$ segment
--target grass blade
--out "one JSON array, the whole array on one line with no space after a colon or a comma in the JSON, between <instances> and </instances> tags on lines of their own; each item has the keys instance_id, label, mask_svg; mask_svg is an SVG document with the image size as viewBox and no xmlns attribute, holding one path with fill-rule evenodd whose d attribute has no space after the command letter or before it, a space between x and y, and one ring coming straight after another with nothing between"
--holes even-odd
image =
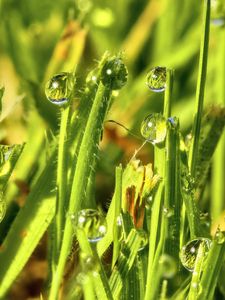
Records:
<instances>
[{"instance_id":1,"label":"grass blade","mask_svg":"<svg viewBox=\"0 0 225 300\"><path fill-rule=\"evenodd\" d=\"M210 10L211 2L212 1L208 0L203 1L204 10L202 28L202 38L200 51L199 70L197 85L196 94L196 108L192 132L193 132L193 139L189 156L189 165L190 171L192 176L195 177L196 168L196 164L199 148L200 131L201 125L201 121L203 108L204 96L206 77L207 68L208 50L209 37L210 19Z\"/></svg>"},{"instance_id":2,"label":"grass blade","mask_svg":"<svg viewBox=\"0 0 225 300\"><path fill-rule=\"evenodd\" d=\"M48 167L44 169L40 177L29 196L25 205L20 211L13 223L1 247L0 256L0 262L1 266L0 273L0 299L4 296L22 269L27 261L51 222L55 211L55 204L54 193L50 192L53 188L54 174L54 165L51 159L48 165ZM45 183L49 181L49 185Z\"/></svg>"}]
</instances>

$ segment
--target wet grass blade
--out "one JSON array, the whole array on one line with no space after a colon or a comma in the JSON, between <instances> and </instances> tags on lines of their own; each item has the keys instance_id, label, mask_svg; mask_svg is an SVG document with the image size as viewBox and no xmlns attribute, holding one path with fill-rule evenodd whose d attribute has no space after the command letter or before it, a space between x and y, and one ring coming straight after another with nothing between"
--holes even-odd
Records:
<instances>
[{"instance_id":1,"label":"wet grass blade","mask_svg":"<svg viewBox=\"0 0 225 300\"><path fill-rule=\"evenodd\" d=\"M87 192L88 182L98 151L98 146L101 136L104 119L110 106L111 96L112 91L111 86L108 85L104 86L100 81L97 91L87 122L82 138L75 168L73 176L71 192L70 193L70 198L67 215L68 217L65 223L64 234L58 263L56 271L53 276L49 299L57 299L58 292L64 269L67 257L71 248L72 236L72 224L69 216L74 215L81 209L90 206L84 201ZM106 54L100 63L102 69L110 55Z\"/></svg>"}]
</instances>

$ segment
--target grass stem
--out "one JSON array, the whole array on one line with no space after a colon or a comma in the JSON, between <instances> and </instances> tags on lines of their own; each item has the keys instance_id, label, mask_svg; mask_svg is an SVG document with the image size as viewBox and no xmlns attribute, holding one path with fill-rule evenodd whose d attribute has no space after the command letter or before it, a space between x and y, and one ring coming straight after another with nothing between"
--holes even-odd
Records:
<instances>
[{"instance_id":1,"label":"grass stem","mask_svg":"<svg viewBox=\"0 0 225 300\"><path fill-rule=\"evenodd\" d=\"M203 109L204 99L204 95L206 79L207 70L208 50L209 39L210 23L210 10L211 0L204 0L204 10L202 28L202 37L200 50L199 69L197 84L196 93L196 99L194 121L192 131L193 137L190 151L189 156L189 166L192 177L195 177L196 165L198 154L199 143L200 137L201 121Z\"/></svg>"}]
</instances>

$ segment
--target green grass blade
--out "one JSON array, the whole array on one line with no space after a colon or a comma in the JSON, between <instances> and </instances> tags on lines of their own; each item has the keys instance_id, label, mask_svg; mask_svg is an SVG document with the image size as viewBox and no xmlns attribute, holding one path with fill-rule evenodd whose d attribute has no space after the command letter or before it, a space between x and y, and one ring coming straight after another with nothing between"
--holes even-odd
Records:
<instances>
[{"instance_id":1,"label":"green grass blade","mask_svg":"<svg viewBox=\"0 0 225 300\"><path fill-rule=\"evenodd\" d=\"M189 227L191 238L192 239L203 236L202 227L201 229L200 220L200 212L197 204L194 197L194 180L191 176L189 172L186 151L182 149L180 152L180 159L181 181L181 194L185 205L186 211Z\"/></svg>"},{"instance_id":2,"label":"green grass blade","mask_svg":"<svg viewBox=\"0 0 225 300\"><path fill-rule=\"evenodd\" d=\"M25 145L11 145L13 146L0 145L0 191L4 191L6 187L6 185L13 170L17 161L19 158L23 150L24 146Z\"/></svg>"},{"instance_id":3,"label":"green grass blade","mask_svg":"<svg viewBox=\"0 0 225 300\"><path fill-rule=\"evenodd\" d=\"M53 189L54 173L54 165L53 163L54 159L52 158L47 167L43 171L40 177L29 196L25 205L21 210L14 221L1 247L0 258L1 269L0 270L0 299L4 296L24 266L46 230L51 222L55 212L55 200L52 192L49 192Z\"/></svg>"},{"instance_id":4,"label":"green grass blade","mask_svg":"<svg viewBox=\"0 0 225 300\"><path fill-rule=\"evenodd\" d=\"M68 210L68 216L76 214L80 209L88 206L88 203L84 202L88 185L88 181L92 166L95 160L94 158L98 152L98 145L100 140L103 123L110 105L111 95L111 88L100 83L92 107L82 139L79 151L74 175L72 185ZM59 287L68 254L70 250L72 239L72 224L69 216L66 220L61 250L57 268L55 274L53 274L53 279L49 299L56 299L57 297ZM103 58L103 62L105 62L105 58Z\"/></svg>"},{"instance_id":5,"label":"green grass blade","mask_svg":"<svg viewBox=\"0 0 225 300\"><path fill-rule=\"evenodd\" d=\"M151 295L152 295L153 281L152 279L154 275L153 268L155 255L157 247L158 241L158 235L161 229L162 224L161 220L162 214L162 204L164 189L164 182L160 182L155 195L153 202L151 214L150 234L149 243L149 247L147 275L147 283L145 296L145 300L150 299ZM161 178L164 178L165 156L165 148L159 149L161 148L155 148L155 172L161 176Z\"/></svg>"},{"instance_id":6,"label":"green grass blade","mask_svg":"<svg viewBox=\"0 0 225 300\"><path fill-rule=\"evenodd\" d=\"M209 300L213 299L213 297L217 282L220 270L222 266L221 261L225 260L224 259L225 251L225 243L218 243L215 239L213 242L210 250L207 257L200 282L199 281L199 286L201 291L197 299L200 300ZM223 234L222 231L221 234Z\"/></svg>"},{"instance_id":7,"label":"green grass blade","mask_svg":"<svg viewBox=\"0 0 225 300\"><path fill-rule=\"evenodd\" d=\"M202 38L200 51L199 70L197 85L196 92L196 108L192 132L193 132L193 139L189 156L189 164L191 175L195 178L196 166L196 162L198 154L199 148L199 144L201 124L202 112L203 110L204 96L206 77L207 68L208 50L209 37L210 19L210 11L211 1L207 0L203 2L204 12L203 16L202 31Z\"/></svg>"},{"instance_id":8,"label":"green grass blade","mask_svg":"<svg viewBox=\"0 0 225 300\"><path fill-rule=\"evenodd\" d=\"M199 291L200 286L199 285L200 278L201 274L204 269L204 265L203 265L205 257L205 254L204 243L201 243L199 247L195 262L194 270L192 276L188 298L188 300L193 300L197 299L197 298Z\"/></svg>"},{"instance_id":9,"label":"green grass blade","mask_svg":"<svg viewBox=\"0 0 225 300\"><path fill-rule=\"evenodd\" d=\"M95 244L91 245L88 241L88 240L83 231L78 229L76 232L76 234L80 247L80 251L86 255L88 255L92 256L96 263L98 267L96 267L96 271L93 270L92 274L90 277L92 278L92 282L94 285L94 289L98 299L102 299L106 300L108 299L112 300L113 299L109 285L109 283L104 270L101 262L97 253ZM88 276L88 273L83 275ZM97 271L99 267L100 271Z\"/></svg>"},{"instance_id":10,"label":"green grass blade","mask_svg":"<svg viewBox=\"0 0 225 300\"><path fill-rule=\"evenodd\" d=\"M55 239L54 237L55 244L55 248L54 250L55 262L57 259L61 244L65 219L65 209L64 205L66 200L67 194L67 160L68 152L67 154L68 125L68 121L70 108L69 106L61 110L61 117L60 128L58 148L57 172L57 180L56 184L57 188L57 201L56 205L55 228Z\"/></svg>"},{"instance_id":11,"label":"green grass blade","mask_svg":"<svg viewBox=\"0 0 225 300\"><path fill-rule=\"evenodd\" d=\"M122 166L120 166L116 168L116 177L115 196L115 209L113 225L113 249L112 268L113 268L115 264L119 254L120 247L119 236L119 232L118 219L120 215L121 210L122 196Z\"/></svg>"},{"instance_id":12,"label":"green grass blade","mask_svg":"<svg viewBox=\"0 0 225 300\"><path fill-rule=\"evenodd\" d=\"M181 200L179 188L180 177L179 156L179 144L180 146L179 137L179 122L174 118L171 123L168 124L168 131L166 141L166 145L167 153L166 151L165 184L164 209L165 223L165 244L164 249L165 253L174 257L178 260L179 254L179 247L180 243L179 239L180 227L180 218Z\"/></svg>"},{"instance_id":13,"label":"green grass blade","mask_svg":"<svg viewBox=\"0 0 225 300\"><path fill-rule=\"evenodd\" d=\"M225 163L225 159L224 155L225 151L225 131L223 134L219 142L216 150L214 155L212 169L212 185L211 196L214 200L211 204L211 213L212 219L217 219L222 212L224 208L224 197L225 191L224 182L225 172L224 167ZM218 104L225 105L225 85L224 87L225 76L225 30L220 30L218 36L217 40L218 44L217 65L216 63L217 71L219 74L217 78L216 91L218 99Z\"/></svg>"},{"instance_id":14,"label":"green grass blade","mask_svg":"<svg viewBox=\"0 0 225 300\"><path fill-rule=\"evenodd\" d=\"M118 258L118 262L114 268L109 280L110 286L111 287L114 299L118 299L119 296L121 292L121 290L123 286L123 282L131 268L132 267L139 249L142 242L142 238L140 234L134 229L133 228L127 238Z\"/></svg>"},{"instance_id":15,"label":"green grass blade","mask_svg":"<svg viewBox=\"0 0 225 300\"><path fill-rule=\"evenodd\" d=\"M225 108L217 107L212 107L203 119L202 124L201 136L201 140L199 146L199 151L198 158L196 162L196 182L197 198L200 198L203 192L205 185L210 166L210 163L218 142L222 135L225 124Z\"/></svg>"}]
</instances>

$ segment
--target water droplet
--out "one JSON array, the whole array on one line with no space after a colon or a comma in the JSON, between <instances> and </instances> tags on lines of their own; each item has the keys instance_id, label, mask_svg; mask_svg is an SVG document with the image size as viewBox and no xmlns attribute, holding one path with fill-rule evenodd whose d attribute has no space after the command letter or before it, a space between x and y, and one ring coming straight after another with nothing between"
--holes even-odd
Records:
<instances>
[{"instance_id":1,"label":"water droplet","mask_svg":"<svg viewBox=\"0 0 225 300\"><path fill-rule=\"evenodd\" d=\"M99 269L99 266L96 260L93 256L85 254L86 253L81 253L80 258L81 256L82 269L84 273L86 273L96 271Z\"/></svg>"},{"instance_id":2,"label":"water droplet","mask_svg":"<svg viewBox=\"0 0 225 300\"><path fill-rule=\"evenodd\" d=\"M145 206L147 210L150 210L152 206L153 198L153 196L151 195L146 198Z\"/></svg>"},{"instance_id":3,"label":"water droplet","mask_svg":"<svg viewBox=\"0 0 225 300\"><path fill-rule=\"evenodd\" d=\"M225 2L222 0L211 0L211 23L216 26L220 27L224 25L225 23Z\"/></svg>"},{"instance_id":4,"label":"water droplet","mask_svg":"<svg viewBox=\"0 0 225 300\"><path fill-rule=\"evenodd\" d=\"M148 244L148 234L145 230L141 229L140 230L139 228L138 233L141 238L141 241L140 246L138 250L139 251L143 250Z\"/></svg>"},{"instance_id":5,"label":"water droplet","mask_svg":"<svg viewBox=\"0 0 225 300\"><path fill-rule=\"evenodd\" d=\"M127 80L128 72L126 67L121 58L113 58L108 60L107 60L102 69L101 74L101 80L104 85L107 86L113 90L117 90L120 89L126 84Z\"/></svg>"},{"instance_id":6,"label":"water droplet","mask_svg":"<svg viewBox=\"0 0 225 300\"><path fill-rule=\"evenodd\" d=\"M176 128L178 125L178 118L176 117L169 117L167 121L168 121L172 128Z\"/></svg>"},{"instance_id":7,"label":"water droplet","mask_svg":"<svg viewBox=\"0 0 225 300\"><path fill-rule=\"evenodd\" d=\"M49 101L56 105L61 106L66 105L69 101L72 95L74 87L75 80L73 75L71 73L63 72L54 76L46 83L45 90L46 97L47 97Z\"/></svg>"},{"instance_id":8,"label":"water droplet","mask_svg":"<svg viewBox=\"0 0 225 300\"><path fill-rule=\"evenodd\" d=\"M164 206L163 211L164 215L168 218L172 217L174 214L174 209L173 208L165 207Z\"/></svg>"},{"instance_id":9,"label":"water droplet","mask_svg":"<svg viewBox=\"0 0 225 300\"><path fill-rule=\"evenodd\" d=\"M183 174L182 179L182 188L184 192L189 193L193 193L195 186L195 179L190 175L192 174Z\"/></svg>"},{"instance_id":10,"label":"water droplet","mask_svg":"<svg viewBox=\"0 0 225 300\"><path fill-rule=\"evenodd\" d=\"M2 192L0 192L0 223L1 223L5 216L6 212L6 202L5 200Z\"/></svg>"},{"instance_id":11,"label":"water droplet","mask_svg":"<svg viewBox=\"0 0 225 300\"><path fill-rule=\"evenodd\" d=\"M220 228L217 228L217 230L215 234L215 239L218 244L223 244L225 241L225 232L220 230Z\"/></svg>"},{"instance_id":12,"label":"water droplet","mask_svg":"<svg viewBox=\"0 0 225 300\"><path fill-rule=\"evenodd\" d=\"M193 288L197 289L198 287L198 283L194 282L193 281L192 286Z\"/></svg>"},{"instance_id":13,"label":"water droplet","mask_svg":"<svg viewBox=\"0 0 225 300\"><path fill-rule=\"evenodd\" d=\"M186 135L185 140L185 145L187 149L189 149L191 145L192 139L193 138L191 133L190 133Z\"/></svg>"},{"instance_id":14,"label":"water droplet","mask_svg":"<svg viewBox=\"0 0 225 300\"><path fill-rule=\"evenodd\" d=\"M117 222L116 220L117 226L121 227L123 223L122 217L121 213L117 218Z\"/></svg>"},{"instance_id":15,"label":"water droplet","mask_svg":"<svg viewBox=\"0 0 225 300\"><path fill-rule=\"evenodd\" d=\"M107 227L105 218L98 210L92 209L84 209L80 211L79 211L75 219L75 224L78 228L83 229L87 237L90 242L97 242L102 239L105 235L107 230Z\"/></svg>"},{"instance_id":16,"label":"water droplet","mask_svg":"<svg viewBox=\"0 0 225 300\"><path fill-rule=\"evenodd\" d=\"M209 226L210 228L211 222L211 221L208 213L205 213L201 212L200 215L200 219L201 225L207 228L208 231Z\"/></svg>"},{"instance_id":17,"label":"water droplet","mask_svg":"<svg viewBox=\"0 0 225 300\"><path fill-rule=\"evenodd\" d=\"M177 265L175 259L171 256L167 254L164 254L160 257L159 262L159 263L162 269L162 276L168 279L174 277L177 271Z\"/></svg>"},{"instance_id":18,"label":"water droplet","mask_svg":"<svg viewBox=\"0 0 225 300\"><path fill-rule=\"evenodd\" d=\"M167 127L166 120L162 115L158 113L154 113L147 116L143 121L141 125L141 133L143 137L154 145L160 143L162 143L165 139L167 131Z\"/></svg>"},{"instance_id":19,"label":"water droplet","mask_svg":"<svg viewBox=\"0 0 225 300\"><path fill-rule=\"evenodd\" d=\"M84 272L80 272L76 277L76 284L81 288L85 281L87 277L87 276Z\"/></svg>"},{"instance_id":20,"label":"water droplet","mask_svg":"<svg viewBox=\"0 0 225 300\"><path fill-rule=\"evenodd\" d=\"M146 83L150 90L154 91L155 92L161 92L165 90L166 82L166 69L167 68L158 66L159 67L152 68L148 73L146 79Z\"/></svg>"},{"instance_id":21,"label":"water droplet","mask_svg":"<svg viewBox=\"0 0 225 300\"><path fill-rule=\"evenodd\" d=\"M208 253L211 246L211 240L210 240L206 238L198 238L189 242L184 246L182 248L180 252L180 259L182 264L187 270L192 271L194 270L195 263L198 252L198 250L201 243L204 248L205 257L206 257Z\"/></svg>"},{"instance_id":22,"label":"water droplet","mask_svg":"<svg viewBox=\"0 0 225 300\"><path fill-rule=\"evenodd\" d=\"M86 78L86 83L88 87L90 87L97 86L98 84L98 70L97 68L95 69L90 72L89 73Z\"/></svg>"}]
</instances>

